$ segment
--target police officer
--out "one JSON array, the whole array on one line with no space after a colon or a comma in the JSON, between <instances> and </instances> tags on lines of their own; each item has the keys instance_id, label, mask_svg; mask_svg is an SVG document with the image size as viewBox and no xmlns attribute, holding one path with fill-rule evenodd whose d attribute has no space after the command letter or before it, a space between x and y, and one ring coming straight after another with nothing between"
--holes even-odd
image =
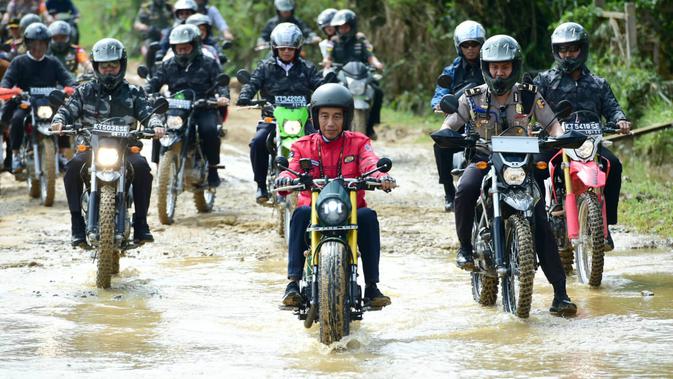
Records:
<instances>
[{"instance_id":1,"label":"police officer","mask_svg":"<svg viewBox=\"0 0 673 379\"><path fill-rule=\"evenodd\" d=\"M151 93L158 92L163 85L168 85L169 92L174 93L184 90L193 90L197 100L213 96L217 96L218 106L223 107L229 105L229 91L228 86L216 86L214 93L207 93L217 82L217 78L221 71L218 63L214 60L203 55L201 48L200 36L197 28L192 25L179 25L172 30L170 36L170 45L174 55L173 57L159 66L155 75L151 78L146 87L147 92ZM219 117L217 110L213 109L195 109L192 118L196 124L201 141L201 145L209 164L208 181L209 186L216 187L221 183L216 167L220 162L220 138L217 128Z\"/></svg>"},{"instance_id":2,"label":"police officer","mask_svg":"<svg viewBox=\"0 0 673 379\"><path fill-rule=\"evenodd\" d=\"M76 76L78 68L81 67L83 72L88 73L93 72L93 68L89 59L88 55L85 50L76 45L71 44L70 41L72 28L67 22L58 20L52 23L49 27L51 35L50 54L59 59L59 60L73 76Z\"/></svg>"},{"instance_id":3,"label":"police officer","mask_svg":"<svg viewBox=\"0 0 673 379\"><path fill-rule=\"evenodd\" d=\"M142 4L136 17L133 27L135 31L141 33L145 42L141 50L143 56L146 54L148 45L152 42L159 42L162 38L162 32L172 26L173 20L173 12L169 3L165 0L151 0Z\"/></svg>"},{"instance_id":4,"label":"police officer","mask_svg":"<svg viewBox=\"0 0 673 379\"><path fill-rule=\"evenodd\" d=\"M27 53L19 56L12 61L0 83L0 87L7 88L18 87L26 91L33 87L75 86L74 80L59 61L55 58L47 55L50 39L48 27L41 23L33 23L24 31L24 40L28 49ZM21 173L23 169L18 155L24 134L24 119L29 115L30 109L20 109L15 101L9 101L4 107L3 120L11 119L10 137L13 154L12 163L12 170L15 174Z\"/></svg>"},{"instance_id":5,"label":"police officer","mask_svg":"<svg viewBox=\"0 0 673 379\"><path fill-rule=\"evenodd\" d=\"M534 82L551 107L555 108L562 99L571 102L573 112L580 111L590 111L593 115L582 113L581 117L590 117L589 121L597 121L591 117L602 117L618 126L621 133L630 133L631 126L606 80L592 73L586 66L589 50L588 34L581 25L571 22L560 24L554 31L551 38L552 50L556 63L556 67L541 73L535 78ZM608 148L603 147L601 151L602 157L609 159L610 169L605 188L606 216L608 225L617 224L619 196L621 187L622 163ZM535 172L540 186L549 175L549 171ZM611 250L615 247L608 230L606 250ZM544 153L539 159L547 161L557 153L553 151Z\"/></svg>"},{"instance_id":6,"label":"police officer","mask_svg":"<svg viewBox=\"0 0 673 379\"><path fill-rule=\"evenodd\" d=\"M160 117L153 115L149 117L151 109L142 90L124 80L127 66L127 57L125 48L117 39L105 38L93 45L92 54L95 79L80 86L65 105L59 108L52 122L52 130L58 134L65 125L71 125L80 119L82 126L90 126L102 120L114 117L124 117L130 124L141 119L144 126L154 129L156 139L164 134ZM135 205L135 212L133 216L134 242L139 244L153 241L146 218L150 200L152 177L149 166L145 158L139 154L129 154L127 158L133 167L133 197ZM72 245L81 247L86 245L85 231L86 225L81 213L81 199L83 188L81 173L83 166L90 164L91 152L78 152L68 164L64 179L67 198L71 216Z\"/></svg>"},{"instance_id":7,"label":"police officer","mask_svg":"<svg viewBox=\"0 0 673 379\"><path fill-rule=\"evenodd\" d=\"M277 15L268 20L256 45L270 44L272 31L281 23L291 23L296 25L300 30L305 40L312 42L319 42L320 38L311 29L306 23L294 16L295 8L295 4L294 0L274 0L274 5Z\"/></svg>"},{"instance_id":8,"label":"police officer","mask_svg":"<svg viewBox=\"0 0 673 379\"><path fill-rule=\"evenodd\" d=\"M521 47L512 37L498 34L485 41L480 53L481 68L485 84L466 91L459 99L459 108L457 113L448 116L441 128L460 130L465 124L465 120L471 120L482 138L488 139L514 126L528 127L532 118L549 128L549 133L554 136L562 134L561 128L552 110L546 103L534 85L517 83L522 73ZM554 299L549 312L560 315L571 315L576 313L577 307L570 300L566 292L566 278L560 259L557 246L545 213L544 204L541 200L536 204L534 233L536 249L542 269L554 289ZM457 266L470 271L474 267L472 252L471 235L474 218L474 210L480 191L482 180L487 171L480 169L472 162L466 168L457 189L455 199L455 219L460 248L457 255Z\"/></svg>"},{"instance_id":9,"label":"police officer","mask_svg":"<svg viewBox=\"0 0 673 379\"><path fill-rule=\"evenodd\" d=\"M357 32L357 16L352 10L346 9L342 9L335 14L331 21L331 25L337 28L337 35L331 38L332 48L330 52L329 57L326 61L325 68L328 69L332 63L345 64L352 61L359 61L370 65L382 71L384 66L376 57L372 52L373 48L363 34ZM376 135L374 131L374 125L380 123L380 118L383 96L383 92L376 83L372 83L374 90L374 98L372 102L372 106L367 125L367 135L375 141Z\"/></svg>"},{"instance_id":10,"label":"police officer","mask_svg":"<svg viewBox=\"0 0 673 379\"><path fill-rule=\"evenodd\" d=\"M436 87L431 103L432 110L439 110L440 99L447 94L457 94L468 87L473 87L484 83L479 64L479 51L485 39L485 30L482 25L474 21L469 20L463 22L457 26L454 32L454 45L458 55L451 65L444 68L442 74L451 77L451 88ZM437 144L433 144L434 152L439 178L439 183L443 185L445 197L444 208L446 212L452 211L455 192L451 171L453 167L453 154L461 150L446 148L440 148Z\"/></svg>"},{"instance_id":11,"label":"police officer","mask_svg":"<svg viewBox=\"0 0 673 379\"><path fill-rule=\"evenodd\" d=\"M275 96L296 96L308 99L313 91L322 84L322 78L312 64L299 56L303 42L303 37L300 28L291 23L280 23L271 34L271 41L273 56L261 62L251 76L250 82L243 86L236 105L249 105L253 96L259 91L264 99L275 104ZM266 183L269 155L266 145L266 140L274 125L267 123L258 123L255 137L250 142L250 155L254 176L254 180L257 184L256 199L257 203L262 204L267 202L269 198ZM306 133L314 132L312 125L306 124Z\"/></svg>"},{"instance_id":12,"label":"police officer","mask_svg":"<svg viewBox=\"0 0 673 379\"><path fill-rule=\"evenodd\" d=\"M317 88L311 99L311 115L313 122L319 126L319 133L302 137L292 145L290 168L300 172L299 161L304 157L318 163L310 173L315 178L355 178L375 168L379 159L374 152L369 138L361 134L348 131L354 114L353 96L343 85L330 83ZM376 212L366 206L364 190L357 193L358 233L358 245L361 252L366 286L364 296L366 305L377 307L387 306L391 303L390 298L382 294L376 285L379 281L380 231ZM301 278L305 259L304 252L308 247L305 237L306 230L309 225L311 212L311 191L304 191L299 194L296 211L292 214L288 254L288 284L282 301L285 306L298 306L301 301L298 282ZM382 183L382 189L388 191L394 187L395 180L386 173L377 172L371 175ZM287 186L295 177L290 171L285 171L280 174L275 183L277 187Z\"/></svg>"}]
</instances>

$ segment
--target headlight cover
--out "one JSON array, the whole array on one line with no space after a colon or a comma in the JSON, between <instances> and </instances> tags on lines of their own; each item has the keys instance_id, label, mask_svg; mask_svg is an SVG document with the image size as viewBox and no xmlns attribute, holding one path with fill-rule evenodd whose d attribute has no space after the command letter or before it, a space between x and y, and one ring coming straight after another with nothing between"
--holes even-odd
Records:
<instances>
[{"instance_id":1,"label":"headlight cover","mask_svg":"<svg viewBox=\"0 0 673 379\"><path fill-rule=\"evenodd\" d=\"M37 114L38 118L43 119L49 119L53 116L53 111L51 107L49 106L39 106L37 110Z\"/></svg>"},{"instance_id":2,"label":"headlight cover","mask_svg":"<svg viewBox=\"0 0 673 379\"><path fill-rule=\"evenodd\" d=\"M366 81L362 79L357 79L347 78L347 84L349 89L354 96L358 96L364 94L366 90Z\"/></svg>"},{"instance_id":3,"label":"headlight cover","mask_svg":"<svg viewBox=\"0 0 673 379\"><path fill-rule=\"evenodd\" d=\"M337 198L331 198L321 203L317 210L320 220L325 224L331 226L335 226L343 224L346 220L348 216L348 208L344 202Z\"/></svg>"},{"instance_id":4,"label":"headlight cover","mask_svg":"<svg viewBox=\"0 0 673 379\"><path fill-rule=\"evenodd\" d=\"M114 148L109 148L101 147L97 153L96 160L99 165L103 167L111 167L117 164L119 157L118 151Z\"/></svg>"},{"instance_id":5,"label":"headlight cover","mask_svg":"<svg viewBox=\"0 0 673 379\"><path fill-rule=\"evenodd\" d=\"M591 137L585 140L585 141L579 148L575 149L574 150L575 154L581 159L588 159L592 157L594 153L595 143L594 145L594 141Z\"/></svg>"},{"instance_id":6,"label":"headlight cover","mask_svg":"<svg viewBox=\"0 0 673 379\"><path fill-rule=\"evenodd\" d=\"M183 120L182 117L178 116L168 116L167 119L167 125L168 129L177 129L181 128L183 124Z\"/></svg>"},{"instance_id":7,"label":"headlight cover","mask_svg":"<svg viewBox=\"0 0 673 379\"><path fill-rule=\"evenodd\" d=\"M507 167L503 172L503 178L506 184L511 185L522 185L526 177L526 173L524 169L519 167L515 168L516 167Z\"/></svg>"},{"instance_id":8,"label":"headlight cover","mask_svg":"<svg viewBox=\"0 0 673 379\"><path fill-rule=\"evenodd\" d=\"M283 129L285 133L292 136L300 133L302 127L300 122L296 120L289 120L284 122Z\"/></svg>"}]
</instances>

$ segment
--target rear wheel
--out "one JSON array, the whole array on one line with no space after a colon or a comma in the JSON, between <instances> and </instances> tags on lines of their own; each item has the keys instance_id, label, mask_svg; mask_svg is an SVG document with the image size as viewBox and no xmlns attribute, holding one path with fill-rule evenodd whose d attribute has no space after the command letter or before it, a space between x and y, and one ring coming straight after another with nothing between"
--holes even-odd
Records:
<instances>
[{"instance_id":1,"label":"rear wheel","mask_svg":"<svg viewBox=\"0 0 673 379\"><path fill-rule=\"evenodd\" d=\"M601 205L595 193L591 192L585 192L578 197L579 241L575 249L575 256L577 264L577 273L578 279L581 283L588 284L593 287L597 287L601 284L604 265L604 251L605 247L603 218Z\"/></svg>"},{"instance_id":2,"label":"rear wheel","mask_svg":"<svg viewBox=\"0 0 673 379\"><path fill-rule=\"evenodd\" d=\"M178 174L178 157L179 145L177 145L165 152L159 166L159 178L157 204L159 221L163 224L168 225L173 223L178 194L177 190Z\"/></svg>"},{"instance_id":3,"label":"rear wheel","mask_svg":"<svg viewBox=\"0 0 673 379\"><path fill-rule=\"evenodd\" d=\"M521 318L525 318L529 317L531 305L535 270L535 253L530 225L526 219L520 214L514 214L508 218L506 226L506 252L509 263L509 267L508 274L502 278L502 285L503 307L506 312L514 313Z\"/></svg>"},{"instance_id":4,"label":"rear wheel","mask_svg":"<svg viewBox=\"0 0 673 379\"><path fill-rule=\"evenodd\" d=\"M352 120L353 131L362 133L366 135L367 128L368 114L368 109L356 109L354 112L353 122Z\"/></svg>"},{"instance_id":5,"label":"rear wheel","mask_svg":"<svg viewBox=\"0 0 673 379\"><path fill-rule=\"evenodd\" d=\"M115 221L115 187L108 184L101 186L99 209L99 241L97 255L97 269L96 284L98 288L109 288L111 284L111 276L113 272L113 265L115 253L118 256L115 251L114 243ZM119 271L117 266L117 272Z\"/></svg>"},{"instance_id":6,"label":"rear wheel","mask_svg":"<svg viewBox=\"0 0 673 379\"><path fill-rule=\"evenodd\" d=\"M42 174L39 179L40 199L41 203L46 206L52 206L54 201L56 176L56 156L55 147L53 139L48 138L44 138L40 144L41 149L40 150L41 168Z\"/></svg>"},{"instance_id":7,"label":"rear wheel","mask_svg":"<svg viewBox=\"0 0 673 379\"><path fill-rule=\"evenodd\" d=\"M349 334L350 311L348 301L348 262L347 249L342 243L331 241L323 244L319 253L319 271L318 275L319 297L320 342L328 345Z\"/></svg>"}]
</instances>

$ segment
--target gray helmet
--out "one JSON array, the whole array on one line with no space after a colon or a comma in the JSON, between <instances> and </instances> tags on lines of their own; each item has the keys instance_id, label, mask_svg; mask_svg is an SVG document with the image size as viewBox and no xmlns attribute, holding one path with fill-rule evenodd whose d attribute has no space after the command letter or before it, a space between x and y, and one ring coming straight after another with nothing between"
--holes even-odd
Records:
<instances>
[{"instance_id":1,"label":"gray helmet","mask_svg":"<svg viewBox=\"0 0 673 379\"><path fill-rule=\"evenodd\" d=\"M207 34L206 38L211 35L211 27L212 23L210 17L204 14L198 13L191 16L186 20L186 24L196 26L197 28L202 25L205 25L207 30Z\"/></svg>"},{"instance_id":2,"label":"gray helmet","mask_svg":"<svg viewBox=\"0 0 673 379\"><path fill-rule=\"evenodd\" d=\"M331 21L330 25L336 27L347 24L350 25L351 29L348 33L344 34L338 33L340 37L347 39L353 36L357 33L357 17L356 13L349 9L343 9L336 12Z\"/></svg>"},{"instance_id":3,"label":"gray helmet","mask_svg":"<svg viewBox=\"0 0 673 379\"><path fill-rule=\"evenodd\" d=\"M554 58L559 68L566 73L572 72L581 67L586 61L588 57L589 40L587 31L579 24L571 22L566 22L557 27L552 34L551 38L552 50ZM559 54L559 47L563 45L568 45L570 44L579 45L580 49L580 53L578 57L573 59L567 58L561 58Z\"/></svg>"},{"instance_id":4,"label":"gray helmet","mask_svg":"<svg viewBox=\"0 0 673 379\"><path fill-rule=\"evenodd\" d=\"M294 11L295 5L294 0L274 0L274 5L277 12L292 12Z\"/></svg>"},{"instance_id":5,"label":"gray helmet","mask_svg":"<svg viewBox=\"0 0 673 379\"><path fill-rule=\"evenodd\" d=\"M173 8L173 13L176 19L176 20L180 20L177 14L179 11L184 10L188 10L192 11L193 14L197 13L198 9L198 6L194 0L177 0Z\"/></svg>"},{"instance_id":6,"label":"gray helmet","mask_svg":"<svg viewBox=\"0 0 673 379\"><path fill-rule=\"evenodd\" d=\"M485 30L483 26L479 23L471 20L467 20L459 24L456 28L454 32L454 45L458 55L463 56L461 48L460 50L460 45L465 42L472 41L477 42L481 45L483 45L485 40Z\"/></svg>"},{"instance_id":7,"label":"gray helmet","mask_svg":"<svg viewBox=\"0 0 673 379\"><path fill-rule=\"evenodd\" d=\"M319 109L322 107L336 107L344 109L344 130L349 130L353 118L354 108L354 101L351 92L342 85L334 83L328 83L320 86L313 92L310 103L311 105L311 115L314 126L320 127L319 122Z\"/></svg>"},{"instance_id":8,"label":"gray helmet","mask_svg":"<svg viewBox=\"0 0 673 379\"><path fill-rule=\"evenodd\" d=\"M283 47L290 47L298 50L294 57L299 56L299 52L303 44L303 35L298 26L292 23L285 22L277 25L273 30L270 36L271 44L274 56L277 56L278 52L277 49Z\"/></svg>"},{"instance_id":9,"label":"gray helmet","mask_svg":"<svg viewBox=\"0 0 673 379\"><path fill-rule=\"evenodd\" d=\"M180 25L173 28L169 36L169 43L175 55L175 59L178 64L182 66L186 66L190 63L200 54L202 54L200 40L200 31L197 26L190 24L186 25ZM175 47L178 44L186 44L188 43L192 45L192 51L188 54L177 54Z\"/></svg>"},{"instance_id":10,"label":"gray helmet","mask_svg":"<svg viewBox=\"0 0 673 379\"><path fill-rule=\"evenodd\" d=\"M333 8L330 8L323 10L318 16L316 20L318 26L320 30L323 30L326 26L330 26L332 20L334 16L338 11L337 9Z\"/></svg>"},{"instance_id":11,"label":"gray helmet","mask_svg":"<svg viewBox=\"0 0 673 379\"><path fill-rule=\"evenodd\" d=\"M28 26L34 23L41 23L41 18L37 15L32 13L28 13L22 17L19 23L20 29L24 31L26 30Z\"/></svg>"},{"instance_id":12,"label":"gray helmet","mask_svg":"<svg viewBox=\"0 0 673 379\"><path fill-rule=\"evenodd\" d=\"M67 22L61 20L57 20L50 25L48 29L51 34L52 38L56 36L67 36L67 40L64 42L57 42L51 41L51 47L52 51L59 53L65 53L68 49L70 45L71 27Z\"/></svg>"},{"instance_id":13,"label":"gray helmet","mask_svg":"<svg viewBox=\"0 0 673 379\"><path fill-rule=\"evenodd\" d=\"M104 38L95 43L92 49L91 58L95 76L99 84L106 90L111 91L115 89L123 81L127 66L127 55L125 47L119 40L111 38ZM113 62L115 61L119 61L121 66L120 72L116 75L104 75L100 73L98 67L100 63L107 62Z\"/></svg>"},{"instance_id":14,"label":"gray helmet","mask_svg":"<svg viewBox=\"0 0 673 379\"><path fill-rule=\"evenodd\" d=\"M49 41L51 37L49 30L45 24L39 23L33 23L28 26L24 31L23 38L27 46L30 41L36 40Z\"/></svg>"},{"instance_id":15,"label":"gray helmet","mask_svg":"<svg viewBox=\"0 0 673 379\"><path fill-rule=\"evenodd\" d=\"M492 92L497 95L503 95L510 91L514 85L519 79L522 73L522 55L520 46L514 38L506 35L496 35L486 40L482 46L480 53L481 69L484 80ZM507 78L493 78L490 73L489 68L489 63L496 62L509 62L512 61L512 74Z\"/></svg>"}]
</instances>

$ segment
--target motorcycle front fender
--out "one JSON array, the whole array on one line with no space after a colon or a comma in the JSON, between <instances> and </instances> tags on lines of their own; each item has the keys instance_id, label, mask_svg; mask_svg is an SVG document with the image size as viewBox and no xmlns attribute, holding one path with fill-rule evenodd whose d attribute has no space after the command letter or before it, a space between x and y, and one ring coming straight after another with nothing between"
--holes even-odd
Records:
<instances>
[{"instance_id":1,"label":"motorcycle front fender","mask_svg":"<svg viewBox=\"0 0 673 379\"><path fill-rule=\"evenodd\" d=\"M121 177L121 173L118 171L105 171L101 170L96 172L96 177L100 180L108 183L116 181Z\"/></svg>"},{"instance_id":2,"label":"motorcycle front fender","mask_svg":"<svg viewBox=\"0 0 673 379\"><path fill-rule=\"evenodd\" d=\"M500 198L507 204L514 209L518 211L525 212L532 209L535 206L536 200L533 196L525 191L521 190L512 190L510 191L502 192Z\"/></svg>"},{"instance_id":3,"label":"motorcycle front fender","mask_svg":"<svg viewBox=\"0 0 673 379\"><path fill-rule=\"evenodd\" d=\"M578 180L587 187L592 188L601 188L605 186L606 182L606 174L603 172L595 161L583 162L572 161L570 164L570 172L571 176L574 179Z\"/></svg>"},{"instance_id":4,"label":"motorcycle front fender","mask_svg":"<svg viewBox=\"0 0 673 379\"><path fill-rule=\"evenodd\" d=\"M368 109L370 108L369 101L366 97L362 96L356 96L354 99L354 108L359 110L362 109Z\"/></svg>"},{"instance_id":5,"label":"motorcycle front fender","mask_svg":"<svg viewBox=\"0 0 673 379\"><path fill-rule=\"evenodd\" d=\"M177 134L169 133L164 136L159 140L161 145L165 148L169 148L176 144L180 139L180 138Z\"/></svg>"}]
</instances>

